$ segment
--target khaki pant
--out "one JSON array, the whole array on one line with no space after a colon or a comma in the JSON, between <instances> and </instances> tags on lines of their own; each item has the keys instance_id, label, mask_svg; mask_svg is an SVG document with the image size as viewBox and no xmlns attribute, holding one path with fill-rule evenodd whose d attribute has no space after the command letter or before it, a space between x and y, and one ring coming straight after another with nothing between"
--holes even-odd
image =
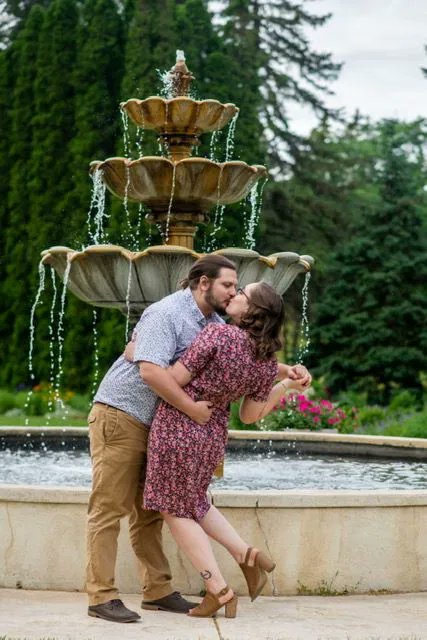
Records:
<instances>
[{"instance_id":1,"label":"khaki pant","mask_svg":"<svg viewBox=\"0 0 427 640\"><path fill-rule=\"evenodd\" d=\"M145 479L148 435L148 429L140 422L126 413L107 405L96 403L88 416L91 458L93 470L92 491L89 502L87 528L87 591L91 606L119 597L114 582L118 537L121 519L129 514L129 530L131 543L138 560L138 567L145 600L156 600L172 593L170 567L162 548L162 531L163 519L158 512L143 510L142 505L143 487Z\"/></svg>"}]
</instances>

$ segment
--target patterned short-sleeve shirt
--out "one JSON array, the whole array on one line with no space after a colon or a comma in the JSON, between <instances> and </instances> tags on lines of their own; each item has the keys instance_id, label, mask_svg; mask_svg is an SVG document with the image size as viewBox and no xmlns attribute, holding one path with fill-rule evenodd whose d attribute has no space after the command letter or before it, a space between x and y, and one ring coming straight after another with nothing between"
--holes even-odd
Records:
<instances>
[{"instance_id":1,"label":"patterned short-sleeve shirt","mask_svg":"<svg viewBox=\"0 0 427 640\"><path fill-rule=\"evenodd\" d=\"M135 327L135 349L134 362L129 362L122 355L117 359L104 377L93 401L108 404L125 412L147 425L151 424L155 411L158 397L152 389L142 381L139 370L139 362L144 361L150 362L165 368L176 361L204 328L211 323L224 323L223 319L215 313L206 318L199 308L190 289L186 288L168 296L146 309Z\"/></svg>"}]
</instances>

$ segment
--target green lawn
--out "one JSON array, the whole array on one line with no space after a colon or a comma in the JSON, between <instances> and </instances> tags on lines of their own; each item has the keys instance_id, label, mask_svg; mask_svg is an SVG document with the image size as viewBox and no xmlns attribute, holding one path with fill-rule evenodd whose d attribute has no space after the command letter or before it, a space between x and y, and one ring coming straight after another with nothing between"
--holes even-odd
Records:
<instances>
[{"instance_id":1,"label":"green lawn","mask_svg":"<svg viewBox=\"0 0 427 640\"><path fill-rule=\"evenodd\" d=\"M45 417L41 416L28 417L28 424L26 425L26 418L22 416L10 416L0 415L0 426L32 426L60 427L64 427L68 426L73 427L83 427L88 425L85 419L74 419L68 418L64 421L60 418L51 418L48 426Z\"/></svg>"}]
</instances>

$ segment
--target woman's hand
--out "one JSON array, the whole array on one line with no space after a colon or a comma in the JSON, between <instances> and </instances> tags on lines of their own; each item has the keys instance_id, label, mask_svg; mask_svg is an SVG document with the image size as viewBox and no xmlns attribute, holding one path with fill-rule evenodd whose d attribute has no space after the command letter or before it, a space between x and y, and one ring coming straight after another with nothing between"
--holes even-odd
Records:
<instances>
[{"instance_id":1,"label":"woman's hand","mask_svg":"<svg viewBox=\"0 0 427 640\"><path fill-rule=\"evenodd\" d=\"M312 380L312 376L304 365L298 364L288 368L288 377L293 381L298 382L302 384L302 390L307 389L310 385ZM298 387L292 387L296 389Z\"/></svg>"},{"instance_id":2,"label":"woman's hand","mask_svg":"<svg viewBox=\"0 0 427 640\"><path fill-rule=\"evenodd\" d=\"M306 390L308 385L304 382L304 378L300 379L296 379L287 378L287 379L282 381L281 383L282 387L283 387L288 390L292 390L302 392Z\"/></svg>"},{"instance_id":3,"label":"woman's hand","mask_svg":"<svg viewBox=\"0 0 427 640\"><path fill-rule=\"evenodd\" d=\"M213 404L209 401L202 401L204 400L194 402L194 406L188 414L191 419L200 425L204 425L210 420L213 410Z\"/></svg>"}]
</instances>

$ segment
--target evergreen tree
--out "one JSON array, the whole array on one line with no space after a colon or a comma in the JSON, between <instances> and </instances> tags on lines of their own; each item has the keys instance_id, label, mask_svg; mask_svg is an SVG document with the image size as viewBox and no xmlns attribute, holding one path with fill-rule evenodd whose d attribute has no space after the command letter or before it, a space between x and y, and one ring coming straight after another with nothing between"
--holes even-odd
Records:
<instances>
[{"instance_id":1,"label":"evergreen tree","mask_svg":"<svg viewBox=\"0 0 427 640\"><path fill-rule=\"evenodd\" d=\"M68 242L74 249L90 243L86 221L89 207L91 181L88 173L89 161L113 156L119 133L119 115L118 111L119 91L122 74L123 28L122 19L113 0L87 0L83 8L78 38L76 67L73 78L75 89L75 134L71 142L69 157L73 167L72 178L74 184L73 203L69 210L71 215L71 229ZM89 357L93 349L93 309L71 294L68 299L67 324L64 347L65 369L64 379L68 387L78 390L87 390L93 371L93 358ZM109 364L118 351L112 351L116 345L109 333L108 350L102 349L101 369ZM98 333L103 336L107 328L102 321L105 313L98 309Z\"/></svg>"},{"instance_id":2,"label":"evergreen tree","mask_svg":"<svg viewBox=\"0 0 427 640\"><path fill-rule=\"evenodd\" d=\"M14 85L10 100L10 142L8 155L10 170L8 202L8 225L4 236L5 260L4 279L1 290L2 308L0 322L3 331L7 331L9 338L4 344L2 355L3 364L0 368L0 384L7 386L25 382L27 378L28 326L38 260L33 261L34 256L28 250L32 231L29 227L29 204L31 194L28 181L31 165L31 159L34 107L34 79L36 71L35 57L37 53L40 34L44 19L44 12L37 4L30 12L9 53L9 68L14 70Z\"/></svg>"},{"instance_id":3,"label":"evergreen tree","mask_svg":"<svg viewBox=\"0 0 427 640\"><path fill-rule=\"evenodd\" d=\"M78 35L77 57L73 80L75 95L75 133L71 141L71 150L70 159L73 165L72 178L74 183L72 228L69 241L74 248L88 242L86 218L90 200L91 182L88 171L90 161L113 156L120 134L119 98L121 81L123 72L123 25L114 0L87 0L83 8Z\"/></svg>"},{"instance_id":4,"label":"evergreen tree","mask_svg":"<svg viewBox=\"0 0 427 640\"><path fill-rule=\"evenodd\" d=\"M341 66L333 62L330 54L317 52L311 49L304 31L308 28L319 28L330 18L330 14L318 16L308 12L303 4L290 0L227 0L221 14L226 21L223 33L240 66L237 84L242 93L241 105L257 111L264 133L268 139L270 162L283 167L287 153L297 143L297 137L291 132L288 120L288 104L292 102L310 106L318 114L323 116L330 113L321 96L329 92L327 83L336 78ZM243 141L248 138L247 132L242 132Z\"/></svg>"},{"instance_id":5,"label":"evergreen tree","mask_svg":"<svg viewBox=\"0 0 427 640\"><path fill-rule=\"evenodd\" d=\"M29 185L31 189L29 202L30 220L29 254L33 265L37 265L41 251L55 245L69 245L69 234L72 228L70 221L74 214L73 206L71 142L75 134L74 111L75 105L73 75L75 70L76 52L76 33L78 21L78 14L75 0L53 0L46 13L46 18L41 31L34 85L35 106L34 110L32 148ZM49 310L47 305L37 311L37 318L35 374L37 380L47 380L49 375ZM47 301L51 294L49 287L46 294Z\"/></svg>"},{"instance_id":6,"label":"evergreen tree","mask_svg":"<svg viewBox=\"0 0 427 640\"><path fill-rule=\"evenodd\" d=\"M419 374L427 367L427 335L425 319L427 315L427 297L425 287L427 279L426 243L422 223L422 214L427 205L423 187L425 180L424 158L421 150L426 138L425 126L422 122L406 125L393 121L383 121L378 130L378 146L381 156L376 166L376 176L381 200L369 210L367 209L352 229L352 237L336 252L328 273L329 284L318 307L313 339L314 346L313 361L319 373L325 374L327 384L333 392L348 388L366 391L370 399L387 402L394 388L399 387L420 390ZM407 143L410 138L417 140L415 144Z\"/></svg>"}]
</instances>

